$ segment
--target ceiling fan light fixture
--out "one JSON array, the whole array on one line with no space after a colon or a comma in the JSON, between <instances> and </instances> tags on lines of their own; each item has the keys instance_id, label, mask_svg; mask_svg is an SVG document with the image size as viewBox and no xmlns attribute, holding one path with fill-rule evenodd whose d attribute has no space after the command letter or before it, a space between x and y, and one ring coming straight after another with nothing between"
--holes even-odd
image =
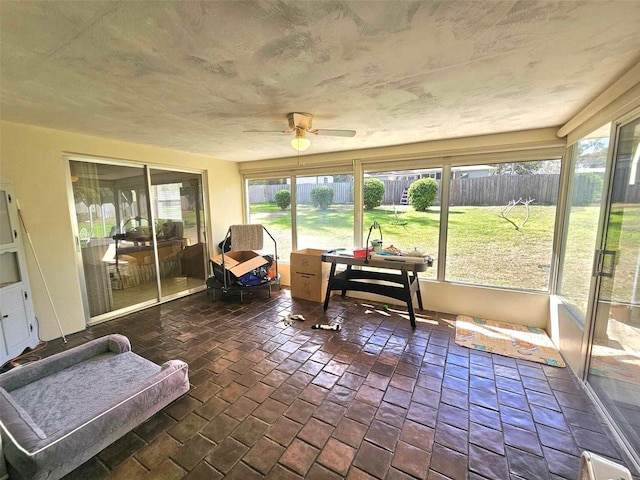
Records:
<instances>
[{"instance_id":1,"label":"ceiling fan light fixture","mask_svg":"<svg viewBox=\"0 0 640 480\"><path fill-rule=\"evenodd\" d=\"M352 137L356 135L356 130L326 129L311 129L313 117L310 113L293 112L287 115L289 127L287 130L245 130L245 132L254 133L281 133L288 134L295 133L295 137L291 142L291 146L298 152L306 151L311 145L311 141L305 138L307 133L315 135L345 137Z\"/></svg>"},{"instance_id":2,"label":"ceiling fan light fixture","mask_svg":"<svg viewBox=\"0 0 640 480\"><path fill-rule=\"evenodd\" d=\"M298 135L291 141L291 145L295 150L299 151L303 151L307 150L310 146L311 144L310 140L309 140L303 136L298 136Z\"/></svg>"}]
</instances>

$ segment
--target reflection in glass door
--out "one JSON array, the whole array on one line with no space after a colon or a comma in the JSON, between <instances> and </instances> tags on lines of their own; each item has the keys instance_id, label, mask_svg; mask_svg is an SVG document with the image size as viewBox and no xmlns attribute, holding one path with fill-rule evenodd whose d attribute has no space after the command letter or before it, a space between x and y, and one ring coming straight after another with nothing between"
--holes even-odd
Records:
<instances>
[{"instance_id":1,"label":"reflection in glass door","mask_svg":"<svg viewBox=\"0 0 640 480\"><path fill-rule=\"evenodd\" d=\"M89 315L93 318L142 303L156 300L158 294L155 284L155 257L153 248L143 244L150 239L150 228L144 167L103 164L70 160L76 221L81 253Z\"/></svg>"},{"instance_id":2,"label":"reflection in glass door","mask_svg":"<svg viewBox=\"0 0 640 480\"><path fill-rule=\"evenodd\" d=\"M70 160L70 166L77 233L84 279L86 309L92 323L114 317L114 312L122 313L203 288L205 280L205 231L201 174L165 171L151 168L147 177L145 167L99 163L88 161ZM147 180L148 176L151 181L151 194Z\"/></svg>"},{"instance_id":3,"label":"reflection in glass door","mask_svg":"<svg viewBox=\"0 0 640 480\"><path fill-rule=\"evenodd\" d=\"M565 304L572 313L581 328L584 328L587 312L591 301L592 269L598 237L604 187L604 178L607 165L611 127L610 122L579 140L573 147L570 167L571 173L565 217L564 246L561 250L560 266L558 284L558 294L562 296Z\"/></svg>"},{"instance_id":4,"label":"reflection in glass door","mask_svg":"<svg viewBox=\"0 0 640 480\"><path fill-rule=\"evenodd\" d=\"M207 248L205 238L206 228L202 192L202 174L150 169L151 187L151 204L156 234L158 258L160 271L161 293L163 298L172 297L179 293L202 285L206 279Z\"/></svg>"},{"instance_id":5,"label":"reflection in glass door","mask_svg":"<svg viewBox=\"0 0 640 480\"><path fill-rule=\"evenodd\" d=\"M619 128L615 158L614 171L602 250L598 252L596 269L599 278L593 327L592 346L587 380L635 454L636 461L640 463L640 168L640 118Z\"/></svg>"}]
</instances>

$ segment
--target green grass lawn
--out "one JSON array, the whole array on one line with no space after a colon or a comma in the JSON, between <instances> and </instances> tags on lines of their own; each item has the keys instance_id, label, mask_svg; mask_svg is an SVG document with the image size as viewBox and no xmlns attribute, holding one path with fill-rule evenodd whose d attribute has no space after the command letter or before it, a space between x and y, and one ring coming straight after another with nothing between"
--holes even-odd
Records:
<instances>
[{"instance_id":1,"label":"green grass lawn","mask_svg":"<svg viewBox=\"0 0 640 480\"><path fill-rule=\"evenodd\" d=\"M451 207L449 211L449 227L447 241L447 280L518 289L544 290L548 288L556 207L552 206L531 205L529 220L519 230L498 216L504 207ZM416 249L430 254L437 258L440 212L437 207L425 212L417 212L406 206L382 206L364 213L364 241L374 219L381 225L384 246L394 245L404 251ZM561 293L574 301L578 307L588 296L599 208L588 206L572 208ZM333 205L325 212L303 204L298 209L299 248L315 248L326 249L352 246L353 224L353 205ZM605 285L611 297L622 300L630 298L637 255L637 246L640 242L640 209L629 206L614 208L612 230L619 252L615 285ZM251 223L263 223L277 239L280 259L287 260L291 249L291 219L289 210L284 211L273 204L253 204L251 208ZM509 218L519 225L524 221L525 207L516 207ZM426 278L436 278L436 267L424 273ZM374 229L371 238L379 238L379 232Z\"/></svg>"},{"instance_id":2,"label":"green grass lawn","mask_svg":"<svg viewBox=\"0 0 640 480\"><path fill-rule=\"evenodd\" d=\"M518 231L509 223L498 216L503 207L455 207L450 209L449 218L447 279L451 280L505 287L543 290L547 289L551 255L555 206L532 206L529 221ZM381 226L384 246L394 245L404 251L417 249L437 257L440 213L439 208L433 208L426 212L417 212L409 207L382 206L364 213L364 230L365 238L371 224L377 220ZM326 213L308 206L298 206L298 230L301 234L298 248L350 248L353 231L353 205L332 205ZM278 229L283 237L290 236L290 213L270 204L253 204L251 208L251 223L262 223L273 233ZM511 217L517 224L523 220L524 209L514 211ZM282 258L287 246L284 239L279 249ZM427 277L435 278L436 268L427 271ZM371 238L378 238L379 233L374 230Z\"/></svg>"},{"instance_id":3,"label":"green grass lawn","mask_svg":"<svg viewBox=\"0 0 640 480\"><path fill-rule=\"evenodd\" d=\"M528 223L518 230L498 215L504 207L451 207L449 211L449 225L447 241L447 280L521 289L546 290L548 286L556 206L531 205ZM394 245L404 251L416 249L431 254L437 259L440 211L436 206L425 212L417 212L407 206L382 206L364 213L364 241L372 222L377 221L381 227L384 246ZM572 208L565 258L564 277L560 284L562 293L579 305L588 295L599 208L590 206ZM618 206L613 207L610 241L610 248L618 250L615 283L605 279L605 295L621 301L630 299L638 255L637 246L640 242L640 208L636 206ZM299 205L298 210L298 248L351 248L353 244L353 205L332 205L326 212L307 205ZM262 223L276 239L281 260L287 261L291 250L291 210L282 210L273 203L251 204L251 223ZM101 221L94 222L94 237L107 236L114 221L106 221L107 232L102 232ZM516 207L509 218L520 225L524 219L525 207ZM436 267L424 273L427 278L436 278ZM78 226L88 231L90 226L87 221ZM190 220L185 218L185 230L192 226ZM379 238L379 231L373 230L371 238Z\"/></svg>"}]
</instances>

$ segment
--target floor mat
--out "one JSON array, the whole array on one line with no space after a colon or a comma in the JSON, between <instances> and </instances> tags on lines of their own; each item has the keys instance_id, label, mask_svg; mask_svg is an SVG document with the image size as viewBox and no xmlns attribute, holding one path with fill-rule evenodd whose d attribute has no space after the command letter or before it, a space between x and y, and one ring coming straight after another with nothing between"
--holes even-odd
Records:
<instances>
[{"instance_id":1,"label":"floor mat","mask_svg":"<svg viewBox=\"0 0 640 480\"><path fill-rule=\"evenodd\" d=\"M534 327L518 325L462 315L456 317L456 334L455 343L461 346L515 358L522 359L554 366L565 367L565 363L560 354L551 341L544 330Z\"/></svg>"}]
</instances>

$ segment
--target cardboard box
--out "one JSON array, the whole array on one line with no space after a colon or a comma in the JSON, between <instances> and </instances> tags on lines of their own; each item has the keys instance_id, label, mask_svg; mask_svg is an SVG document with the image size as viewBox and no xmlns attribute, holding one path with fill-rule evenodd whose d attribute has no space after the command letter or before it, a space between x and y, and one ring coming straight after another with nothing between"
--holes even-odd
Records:
<instances>
[{"instance_id":1,"label":"cardboard box","mask_svg":"<svg viewBox=\"0 0 640 480\"><path fill-rule=\"evenodd\" d=\"M330 269L330 263L322 262L321 255L326 251L317 249L303 249L291 253L290 258L291 293L292 297L317 302L324 302L327 288Z\"/></svg>"},{"instance_id":2,"label":"cardboard box","mask_svg":"<svg viewBox=\"0 0 640 480\"><path fill-rule=\"evenodd\" d=\"M214 271L214 276L221 281L224 281L223 273L224 269L234 277L227 278L227 282L231 282L245 274L257 268L268 264L269 260L252 251L231 251L224 254L224 262L225 266L223 270L222 254L218 255L212 259Z\"/></svg>"}]
</instances>

